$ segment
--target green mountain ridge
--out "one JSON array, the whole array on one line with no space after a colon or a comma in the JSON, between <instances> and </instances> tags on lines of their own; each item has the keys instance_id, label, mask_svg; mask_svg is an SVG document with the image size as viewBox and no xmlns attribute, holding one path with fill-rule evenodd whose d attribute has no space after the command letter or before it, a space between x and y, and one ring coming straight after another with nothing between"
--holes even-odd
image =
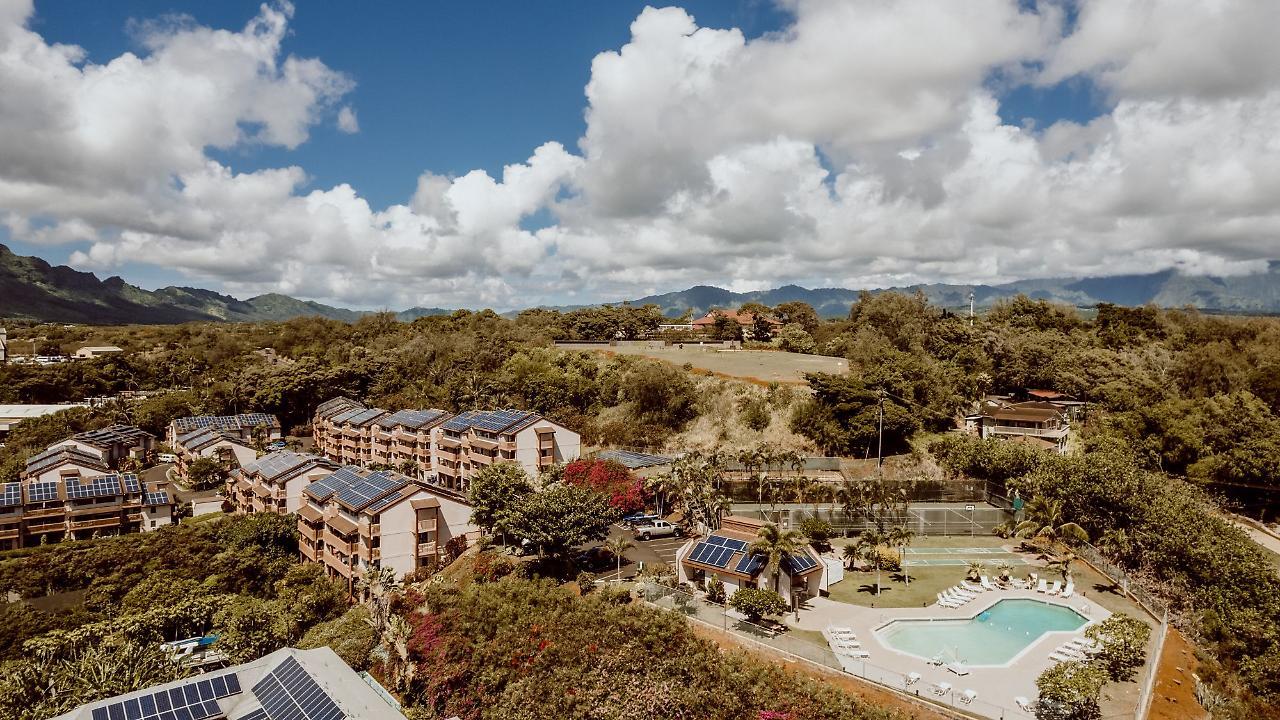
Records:
<instances>
[{"instance_id":1,"label":"green mountain ridge","mask_svg":"<svg viewBox=\"0 0 1280 720\"><path fill-rule=\"evenodd\" d=\"M278 321L313 315L351 323L370 312L336 307L272 292L244 300L205 289L173 286L147 291L114 276L101 281L92 273L52 265L37 257L19 256L0 243L0 318L23 320L93 324ZM1165 307L1192 306L1208 310L1243 313L1280 313L1280 261L1272 261L1264 274L1232 277L1188 276L1171 271L1110 277L1031 279L996 285L922 284L870 291L922 292L936 305L956 309L967 308L971 291L979 308L1019 294L1087 308L1102 302L1133 306L1151 303ZM843 317L862 291L844 288L806 288L796 285L742 293L704 285L628 301L634 305L657 304L669 318L689 312L698 317L714 308L734 309L749 301L771 306L790 301L809 302L822 317ZM414 307L395 314L402 321L453 312L447 309ZM549 308L565 311L594 305L570 305Z\"/></svg>"}]
</instances>

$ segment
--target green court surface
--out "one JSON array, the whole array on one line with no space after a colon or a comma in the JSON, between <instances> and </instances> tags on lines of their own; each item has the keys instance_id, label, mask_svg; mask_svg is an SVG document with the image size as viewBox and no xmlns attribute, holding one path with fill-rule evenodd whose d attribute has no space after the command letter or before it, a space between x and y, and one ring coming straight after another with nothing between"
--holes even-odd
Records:
<instances>
[{"instance_id":1,"label":"green court surface","mask_svg":"<svg viewBox=\"0 0 1280 720\"><path fill-rule=\"evenodd\" d=\"M966 566L970 560L979 559L988 564L997 564L1001 562L1008 562L1013 565L1028 564L1022 555L1005 550L999 547L956 547L952 548L936 547L934 548L906 548L905 553L905 565L914 567L927 566Z\"/></svg>"}]
</instances>

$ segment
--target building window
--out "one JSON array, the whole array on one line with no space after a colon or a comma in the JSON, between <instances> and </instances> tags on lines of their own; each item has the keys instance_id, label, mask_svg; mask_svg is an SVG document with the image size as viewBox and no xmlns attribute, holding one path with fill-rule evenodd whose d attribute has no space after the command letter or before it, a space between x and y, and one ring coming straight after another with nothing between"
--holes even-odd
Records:
<instances>
[{"instance_id":1,"label":"building window","mask_svg":"<svg viewBox=\"0 0 1280 720\"><path fill-rule=\"evenodd\" d=\"M157 526L157 522L155 520L151 520L150 523L150 528L154 528Z\"/></svg>"}]
</instances>

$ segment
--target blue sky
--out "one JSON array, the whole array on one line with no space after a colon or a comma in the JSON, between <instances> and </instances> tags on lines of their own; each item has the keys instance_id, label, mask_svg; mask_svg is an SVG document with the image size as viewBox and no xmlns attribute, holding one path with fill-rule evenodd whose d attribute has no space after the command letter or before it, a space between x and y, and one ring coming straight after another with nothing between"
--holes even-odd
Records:
<instances>
[{"instance_id":1,"label":"blue sky","mask_svg":"<svg viewBox=\"0 0 1280 720\"><path fill-rule=\"evenodd\" d=\"M263 259L281 267L278 277L193 256L194 231L228 248L245 229L192 230L188 223L156 231L155 220L185 209L216 221L234 211L144 194L149 218L99 217L56 201L9 209L0 186L0 215L18 209L28 229L82 219L97 235L65 241L17 237L0 222L0 238L18 252L125 278L144 287L201 285L243 296L271 289L354 306L377 302L500 303L543 291L542 300L580 300L713 284L741 289L787 283L871 286L934 280L994 281L1041 274L1120 272L1163 267L1248 270L1260 259L1236 239L1206 251L1215 228L1195 228L1195 236L1163 241L1168 213L1156 210L1137 219L1149 226L1127 267L1101 255L1122 221L1054 204L1068 189L1051 191L1037 227L1020 212L1017 192L1036 183L990 177L971 188L1008 188L1000 198L949 195L972 173L1017 170L1032 142L1045 165L1029 171L1048 186L1068 178L1086 188L1104 181L1087 173L1122 172L1110 125L1080 129L1121 106L1146 109L1172 124L1182 122L1170 103L1263 97L1276 73L1252 70L1257 84L1225 91L1167 59L1168 77L1153 77L1148 63L1170 35L1160 24L1194 25L1154 7L1120 20L1089 11L1099 0L1068 3L1064 21L1049 0L991 0L964 11L944 3L929 16L910 0L840 4L694 0L679 5L702 28L738 28L747 39L743 50L722 35L683 37L679 9L645 13L645 2L296 3L271 68L280 74L287 57L312 58L355 81L339 98L294 109L314 115L298 148L248 141L221 150L204 144L203 158L234 174L257 175L297 165L307 176L291 193L299 198L347 184L375 212L410 201L424 172L455 179L481 170L499 184L488 189L454 183L452 200L516 218L508 230L445 237L450 225L414 204L423 248L445 241L542 257L475 270L475 257L425 269L417 283L384 268L353 269L331 248ZM260 13L260 2L147 0L112 2L39 2L24 25L44 43L77 45L87 52L79 65L106 65L126 53L149 54L140 41L148 21L186 17L177 27L241 30ZM829 174L819 192L831 196L858 179L883 185L882 208L862 207L857 197L813 197L802 209L786 189L815 169ZM632 43L632 54L596 80L606 89L594 148L579 144L589 131L586 116L593 58ZM565 148L546 161L545 177L522 189L502 186L503 166L528 163L535 150L554 142ZM1254 48L1225 32L1189 38L1187 55L1239 59ZM992 95L992 118L1020 130L993 147L977 136L989 122L969 98ZM400 238L406 230L387 218L351 219L350 207L338 209L364 232ZM1011 237L1041 238L1060 258L1010 248ZM354 108L360 131L341 133L333 119L339 105ZM350 290L361 283L391 282L402 291L386 298ZM756 164L747 185L710 171ZM385 240L353 237L343 242L376 257ZM667 72L671 98L650 93L650 73ZM739 192L746 208L775 214L748 221L733 205ZM1061 229L1066 212L1076 212L1084 238ZM847 236L846 262L831 264L826 254ZM793 77L777 77L753 58L769 57ZM80 135L110 119L84 112ZM121 232L161 233L156 240L123 242ZM689 68L662 66L672 53L688 53ZM705 267L683 267L682 252L698 252ZM709 231L704 219L720 205L727 214ZM643 16L652 30L642 39L630 29ZM996 153L978 169L972 148ZM266 83L272 93L292 89L278 78ZM688 96L682 83L714 83ZM793 232L806 232L803 251L792 247ZM168 178L192 172L192 165L176 164ZM760 257L762 247L775 247L782 260ZM608 277L607 285L589 286L593 272ZM260 92L242 81L227 92ZM705 76L704 60L725 66ZM791 114L766 118L773 104ZM861 217L880 219L857 233ZM305 239L333 223L300 231ZM307 268L308 253L327 260ZM695 164L672 169L687 154ZM764 177L784 184L763 190ZM891 118L899 104L901 132ZM839 30L833 45L823 30Z\"/></svg>"}]
</instances>

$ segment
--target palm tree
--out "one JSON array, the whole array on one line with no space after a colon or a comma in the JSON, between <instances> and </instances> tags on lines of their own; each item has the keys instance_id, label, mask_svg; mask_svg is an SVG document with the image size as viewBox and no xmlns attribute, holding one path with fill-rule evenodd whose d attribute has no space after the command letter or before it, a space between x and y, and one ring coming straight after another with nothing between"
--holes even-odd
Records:
<instances>
[{"instance_id":1,"label":"palm tree","mask_svg":"<svg viewBox=\"0 0 1280 720\"><path fill-rule=\"evenodd\" d=\"M874 565L877 574L876 587L876 596L881 595L881 581L882 559L878 551L880 547L887 544L887 538L885 534L874 530L868 530L861 533L855 543L858 555L866 559Z\"/></svg>"},{"instance_id":2,"label":"palm tree","mask_svg":"<svg viewBox=\"0 0 1280 720\"><path fill-rule=\"evenodd\" d=\"M1049 500L1043 497L1037 497L1026 505L1027 518L1016 526L1015 533L1017 537L1047 540L1051 547L1058 542L1067 543L1072 540L1083 542L1088 542L1088 534L1081 526L1073 522L1064 521L1062 500Z\"/></svg>"},{"instance_id":3,"label":"palm tree","mask_svg":"<svg viewBox=\"0 0 1280 720\"><path fill-rule=\"evenodd\" d=\"M621 565L623 558L625 552L635 545L624 537L619 536L611 538L605 542L604 546L607 551L615 557L617 564L617 574L620 579L621 571Z\"/></svg>"},{"instance_id":4,"label":"palm tree","mask_svg":"<svg viewBox=\"0 0 1280 720\"><path fill-rule=\"evenodd\" d=\"M914 539L915 533L905 525L899 525L891 528L888 532L888 539L891 545L899 549L899 563L903 573L905 583L909 586L909 575L905 563L905 549Z\"/></svg>"},{"instance_id":5,"label":"palm tree","mask_svg":"<svg viewBox=\"0 0 1280 720\"><path fill-rule=\"evenodd\" d=\"M1000 579L1006 581L1010 578L1014 570L1013 565L1006 561L1000 563L996 566L996 570Z\"/></svg>"},{"instance_id":6,"label":"palm tree","mask_svg":"<svg viewBox=\"0 0 1280 720\"><path fill-rule=\"evenodd\" d=\"M414 664L411 660L407 643L412 634L412 627L402 616L392 615L389 619L384 632L380 633L381 643L375 650L375 656L382 660L395 687L402 690L407 688L414 674Z\"/></svg>"},{"instance_id":7,"label":"palm tree","mask_svg":"<svg viewBox=\"0 0 1280 720\"><path fill-rule=\"evenodd\" d=\"M1072 579L1072 575L1071 566L1073 562L1079 559L1075 552L1067 551L1058 556L1055 560L1050 563L1050 567L1057 571L1061 574L1064 583L1070 583Z\"/></svg>"},{"instance_id":8,"label":"palm tree","mask_svg":"<svg viewBox=\"0 0 1280 720\"><path fill-rule=\"evenodd\" d=\"M855 543L844 546L842 554L844 559L849 563L846 567L852 568L852 563L858 559L859 555L859 546Z\"/></svg>"},{"instance_id":9,"label":"palm tree","mask_svg":"<svg viewBox=\"0 0 1280 720\"><path fill-rule=\"evenodd\" d=\"M769 523L759 529L756 541L750 545L748 552L752 554L763 554L766 558L766 571L770 573L773 578L775 592L780 588L780 576L782 560L789 555L803 552L804 541L800 533L795 530L782 530L775 524Z\"/></svg>"},{"instance_id":10,"label":"palm tree","mask_svg":"<svg viewBox=\"0 0 1280 720\"><path fill-rule=\"evenodd\" d=\"M679 494L679 485L678 478L671 473L665 473L648 478L645 482L646 489L653 493L655 500L656 512L660 517L664 515L663 506L666 496L670 494Z\"/></svg>"},{"instance_id":11,"label":"palm tree","mask_svg":"<svg viewBox=\"0 0 1280 720\"><path fill-rule=\"evenodd\" d=\"M396 576L395 570L389 567L380 567L371 569L361 576L358 582L358 586L371 612L370 621L380 636L387 628L391 615L390 609L392 596L402 588Z\"/></svg>"},{"instance_id":12,"label":"palm tree","mask_svg":"<svg viewBox=\"0 0 1280 720\"><path fill-rule=\"evenodd\" d=\"M982 574L985 569L985 564L979 560L971 560L967 562L966 578L970 580L976 581L980 580Z\"/></svg>"}]
</instances>

